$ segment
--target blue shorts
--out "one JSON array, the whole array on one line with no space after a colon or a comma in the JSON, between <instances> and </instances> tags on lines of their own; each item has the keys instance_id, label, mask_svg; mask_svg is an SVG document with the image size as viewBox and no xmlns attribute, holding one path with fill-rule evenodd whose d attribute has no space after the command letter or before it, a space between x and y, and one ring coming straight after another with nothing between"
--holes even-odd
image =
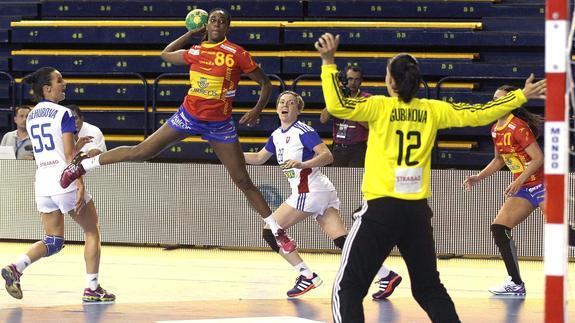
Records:
<instances>
[{"instance_id":1,"label":"blue shorts","mask_svg":"<svg viewBox=\"0 0 575 323\"><path fill-rule=\"evenodd\" d=\"M201 135L202 139L210 141L226 142L227 143L234 142L238 140L237 132L233 121L231 117L227 120L223 121L202 121L192 117L182 105L178 110L167 122L170 127L180 132L186 133L190 135Z\"/></svg>"},{"instance_id":2,"label":"blue shorts","mask_svg":"<svg viewBox=\"0 0 575 323\"><path fill-rule=\"evenodd\" d=\"M544 202L545 188L543 184L539 184L531 187L524 187L520 188L518 192L513 196L518 197L526 199L535 207L539 207L540 204Z\"/></svg>"}]
</instances>

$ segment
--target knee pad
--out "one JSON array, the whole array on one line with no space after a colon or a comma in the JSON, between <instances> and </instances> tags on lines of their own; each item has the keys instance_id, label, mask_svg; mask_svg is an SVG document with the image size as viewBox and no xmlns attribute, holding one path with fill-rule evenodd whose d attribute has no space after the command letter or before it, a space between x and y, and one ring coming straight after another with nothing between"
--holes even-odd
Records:
<instances>
[{"instance_id":1,"label":"knee pad","mask_svg":"<svg viewBox=\"0 0 575 323\"><path fill-rule=\"evenodd\" d=\"M336 247L340 249L344 249L343 248L347 235L343 235L333 240Z\"/></svg>"},{"instance_id":2,"label":"knee pad","mask_svg":"<svg viewBox=\"0 0 575 323\"><path fill-rule=\"evenodd\" d=\"M277 253L279 253L279 247L277 244L275 237L270 229L263 229L262 233L262 237L271 248L271 249Z\"/></svg>"},{"instance_id":3,"label":"knee pad","mask_svg":"<svg viewBox=\"0 0 575 323\"><path fill-rule=\"evenodd\" d=\"M503 244L507 244L511 239L512 241L511 229L503 225L497 224L492 224L490 228L494 239L497 246L498 245L499 246Z\"/></svg>"},{"instance_id":4,"label":"knee pad","mask_svg":"<svg viewBox=\"0 0 575 323\"><path fill-rule=\"evenodd\" d=\"M47 253L46 253L45 257L48 257L57 253L61 251L64 247L64 243L65 239L63 237L46 235L43 239L42 241L45 245L47 249Z\"/></svg>"}]
</instances>

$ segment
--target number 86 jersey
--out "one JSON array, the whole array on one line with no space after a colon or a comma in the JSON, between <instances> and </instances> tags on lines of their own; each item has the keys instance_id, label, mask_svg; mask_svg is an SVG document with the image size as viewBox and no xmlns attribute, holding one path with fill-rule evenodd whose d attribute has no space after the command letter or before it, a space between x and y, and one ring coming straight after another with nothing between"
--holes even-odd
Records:
<instances>
[{"instance_id":1,"label":"number 86 jersey","mask_svg":"<svg viewBox=\"0 0 575 323\"><path fill-rule=\"evenodd\" d=\"M51 196L73 191L77 189L75 182L65 189L61 188L59 184L59 180L61 173L67 164L65 157L62 135L67 132L72 133L76 132L74 117L69 109L49 101L42 101L35 106L29 114L27 118L26 128L33 145L33 150L34 156L37 166L35 186L35 192L36 196Z\"/></svg>"}]
</instances>

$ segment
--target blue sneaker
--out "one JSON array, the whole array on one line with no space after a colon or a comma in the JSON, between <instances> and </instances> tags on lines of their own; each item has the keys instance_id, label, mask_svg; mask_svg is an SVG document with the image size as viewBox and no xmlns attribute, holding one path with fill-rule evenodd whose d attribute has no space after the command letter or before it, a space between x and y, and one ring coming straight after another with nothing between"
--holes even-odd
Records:
<instances>
[{"instance_id":1,"label":"blue sneaker","mask_svg":"<svg viewBox=\"0 0 575 323\"><path fill-rule=\"evenodd\" d=\"M301 274L296 280L296 282L293 288L287 292L287 296L292 297L296 297L301 295L321 285L323 281L319 277L315 272L311 278L307 278Z\"/></svg>"},{"instance_id":2,"label":"blue sneaker","mask_svg":"<svg viewBox=\"0 0 575 323\"><path fill-rule=\"evenodd\" d=\"M403 278L396 273L392 271L386 276L380 279L375 283L379 285L379 289L377 293L372 294L373 299L380 300L388 298L394 291L397 286L401 283L402 279Z\"/></svg>"}]
</instances>

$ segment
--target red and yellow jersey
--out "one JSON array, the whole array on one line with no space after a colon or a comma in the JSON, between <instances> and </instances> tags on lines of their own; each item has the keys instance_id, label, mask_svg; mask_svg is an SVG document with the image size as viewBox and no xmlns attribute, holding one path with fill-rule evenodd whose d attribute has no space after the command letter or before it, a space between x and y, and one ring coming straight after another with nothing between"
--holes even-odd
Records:
<instances>
[{"instance_id":1,"label":"red and yellow jersey","mask_svg":"<svg viewBox=\"0 0 575 323\"><path fill-rule=\"evenodd\" d=\"M535 137L529 126L525 121L510 114L503 125L498 127L497 123L493 125L491 131L494 144L497 151L503 159L505 163L512 173L514 179L520 176L532 159L524 149L536 141ZM532 175L525 182L522 186L529 187L543 183L544 179L543 166Z\"/></svg>"},{"instance_id":2,"label":"red and yellow jersey","mask_svg":"<svg viewBox=\"0 0 575 323\"><path fill-rule=\"evenodd\" d=\"M190 88L184 100L183 104L186 111L199 120L208 121L223 121L230 117L232 109L232 102L237 89L241 74L253 72L257 67L250 54L240 46L225 39L221 42L214 44L205 42L191 47L184 55L185 61L189 64Z\"/></svg>"}]
</instances>

